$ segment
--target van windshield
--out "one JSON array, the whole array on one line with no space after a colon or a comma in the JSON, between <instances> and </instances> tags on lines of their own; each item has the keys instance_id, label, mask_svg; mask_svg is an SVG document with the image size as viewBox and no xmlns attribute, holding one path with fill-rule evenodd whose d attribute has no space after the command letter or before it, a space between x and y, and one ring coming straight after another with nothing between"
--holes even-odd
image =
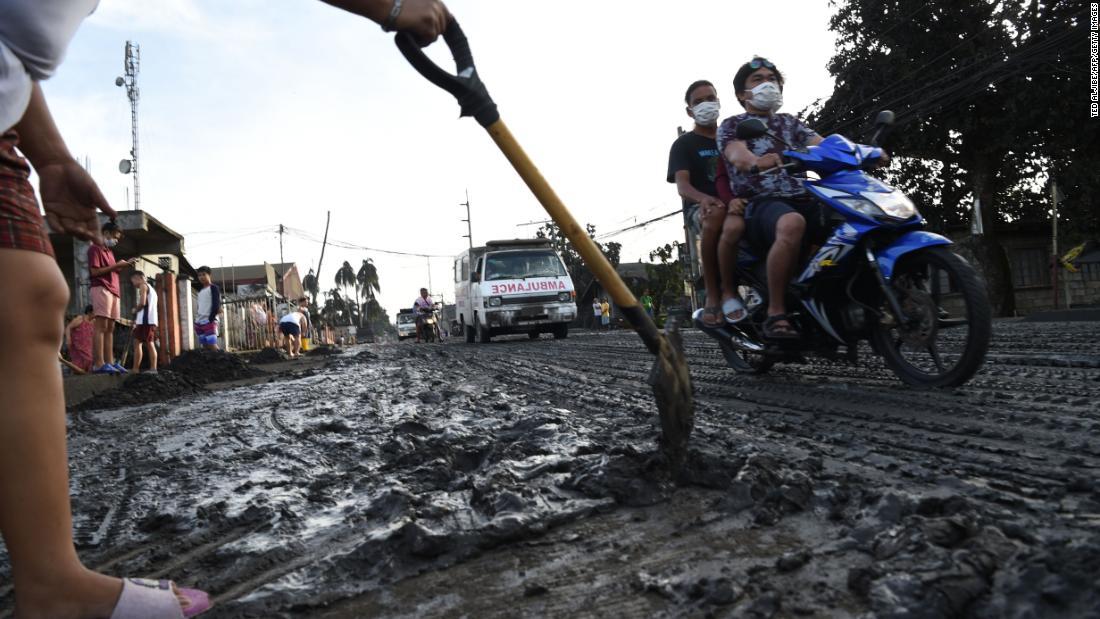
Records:
<instances>
[{"instance_id":1,"label":"van windshield","mask_svg":"<svg viewBox=\"0 0 1100 619\"><path fill-rule=\"evenodd\" d=\"M397 316L397 320L398 324L406 324L415 322L415 318L414 315L405 313L399 313Z\"/></svg>"},{"instance_id":2,"label":"van windshield","mask_svg":"<svg viewBox=\"0 0 1100 619\"><path fill-rule=\"evenodd\" d=\"M512 279L523 279L541 277L558 277L567 275L565 269L555 252L547 250L537 251L513 251L487 254L485 265L485 281Z\"/></svg>"}]
</instances>

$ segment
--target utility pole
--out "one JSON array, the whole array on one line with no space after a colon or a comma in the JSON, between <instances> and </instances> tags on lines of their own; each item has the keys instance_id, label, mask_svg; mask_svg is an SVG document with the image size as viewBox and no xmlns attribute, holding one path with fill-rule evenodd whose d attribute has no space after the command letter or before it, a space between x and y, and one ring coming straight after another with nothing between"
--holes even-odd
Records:
<instances>
[{"instance_id":1,"label":"utility pole","mask_svg":"<svg viewBox=\"0 0 1100 619\"><path fill-rule=\"evenodd\" d=\"M1054 309L1059 309L1058 279L1059 265L1058 242L1058 198L1059 198L1057 186L1052 174L1051 181L1052 219L1052 232L1051 283L1053 298Z\"/></svg>"},{"instance_id":2,"label":"utility pole","mask_svg":"<svg viewBox=\"0 0 1100 619\"><path fill-rule=\"evenodd\" d=\"M468 234L464 236L469 240L469 248L472 249L473 248L472 239L472 228L470 212L470 205L468 193L468 188L466 191L466 202L460 204L460 206L465 206L467 214L467 218L461 221L467 222Z\"/></svg>"},{"instance_id":3,"label":"utility pole","mask_svg":"<svg viewBox=\"0 0 1100 619\"><path fill-rule=\"evenodd\" d=\"M140 46L128 40L125 45L124 76L117 77L115 81L116 86L125 88L130 103L131 113L132 147L130 152L131 158L120 161L119 166L119 171L124 174L131 174L133 178L134 194L134 210L140 210L139 153L138 124L138 114L139 90L137 82L137 78L140 68Z\"/></svg>"},{"instance_id":4,"label":"utility pole","mask_svg":"<svg viewBox=\"0 0 1100 619\"><path fill-rule=\"evenodd\" d=\"M279 240L280 257L278 269L275 270L278 277L277 286L277 291L280 294L284 294L283 275L284 277L283 268L284 263L283 243L283 239L285 231L285 226L280 223L278 228Z\"/></svg>"},{"instance_id":5,"label":"utility pole","mask_svg":"<svg viewBox=\"0 0 1100 619\"><path fill-rule=\"evenodd\" d=\"M428 286L429 296L432 292L431 268L430 256L425 256L427 263L427 272Z\"/></svg>"},{"instance_id":6,"label":"utility pole","mask_svg":"<svg viewBox=\"0 0 1100 619\"><path fill-rule=\"evenodd\" d=\"M321 253L316 272L315 277L318 283L319 292L323 292L320 290L321 282L321 268L323 261L329 228L331 212L327 210L326 215L326 225L322 245Z\"/></svg>"}]
</instances>

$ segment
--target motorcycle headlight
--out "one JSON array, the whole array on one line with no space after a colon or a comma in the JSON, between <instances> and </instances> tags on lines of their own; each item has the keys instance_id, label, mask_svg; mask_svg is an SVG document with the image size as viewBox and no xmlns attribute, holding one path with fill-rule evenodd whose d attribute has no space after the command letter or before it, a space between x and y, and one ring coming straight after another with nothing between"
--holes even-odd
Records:
<instances>
[{"instance_id":1,"label":"motorcycle headlight","mask_svg":"<svg viewBox=\"0 0 1100 619\"><path fill-rule=\"evenodd\" d=\"M890 193L868 192L861 192L862 197L871 202L884 213L889 216L900 219L907 219L911 218L917 214L917 210L911 200L901 191L896 190Z\"/></svg>"},{"instance_id":2,"label":"motorcycle headlight","mask_svg":"<svg viewBox=\"0 0 1100 619\"><path fill-rule=\"evenodd\" d=\"M561 292L557 295L560 302L566 302L570 301L572 297L570 292Z\"/></svg>"},{"instance_id":3,"label":"motorcycle headlight","mask_svg":"<svg viewBox=\"0 0 1100 619\"><path fill-rule=\"evenodd\" d=\"M502 298L498 296L493 297L489 297L486 302L488 307L498 307L502 305Z\"/></svg>"}]
</instances>

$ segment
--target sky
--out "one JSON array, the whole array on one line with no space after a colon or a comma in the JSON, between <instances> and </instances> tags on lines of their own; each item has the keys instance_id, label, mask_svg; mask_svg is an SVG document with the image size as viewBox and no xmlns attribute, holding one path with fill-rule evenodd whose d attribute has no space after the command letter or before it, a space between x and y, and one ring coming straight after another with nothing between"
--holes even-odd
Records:
<instances>
[{"instance_id":1,"label":"sky","mask_svg":"<svg viewBox=\"0 0 1100 619\"><path fill-rule=\"evenodd\" d=\"M322 288L332 288L336 269L346 260L356 268L369 257L380 271L380 301L392 316L430 282L434 296L453 301L452 258L467 246L464 206L468 190L475 246L491 239L531 237L546 215L481 127L469 118L459 120L455 99L419 77L376 24L311 0L103 0L72 41L65 63L42 88L73 155L89 161L92 174L115 209L125 209L132 178L117 171L130 149L130 114L124 90L113 85L123 69L123 49L128 38L141 46L139 129L141 208L185 236L186 255L193 265L227 266L279 261L279 223L291 230L283 236L283 260L297 263L302 274L317 266L327 211L331 213L330 239L348 245L442 256L429 259L328 246L321 269ZM775 62L786 78L784 111L795 112L833 91L825 65L835 50L827 2L773 0L766 5L775 18L752 21L762 10L759 4L732 0L665 2L554 0L454 0L448 4L469 38L480 73L509 127L579 222L595 224L598 236L673 211L681 205L673 185L666 183L668 151L679 126L691 128L682 103L685 88L697 78L716 83L725 116L741 112L730 83L737 66L758 54ZM682 220L676 217L608 239L623 243L622 261L647 260L652 248L683 238ZM428 53L448 69L450 59L440 41Z\"/></svg>"}]
</instances>

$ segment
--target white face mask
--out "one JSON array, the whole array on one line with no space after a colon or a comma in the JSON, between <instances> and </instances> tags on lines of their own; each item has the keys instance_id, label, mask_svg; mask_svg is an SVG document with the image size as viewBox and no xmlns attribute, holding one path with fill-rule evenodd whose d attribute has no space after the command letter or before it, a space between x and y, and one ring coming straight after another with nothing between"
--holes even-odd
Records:
<instances>
[{"instance_id":1,"label":"white face mask","mask_svg":"<svg viewBox=\"0 0 1100 619\"><path fill-rule=\"evenodd\" d=\"M691 108L694 120L699 126L713 126L717 124L720 108L719 102L715 101L704 101Z\"/></svg>"},{"instance_id":2,"label":"white face mask","mask_svg":"<svg viewBox=\"0 0 1100 619\"><path fill-rule=\"evenodd\" d=\"M111 248L115 247L118 243L118 239L106 239L104 243L106 247Z\"/></svg>"},{"instance_id":3,"label":"white face mask","mask_svg":"<svg viewBox=\"0 0 1100 619\"><path fill-rule=\"evenodd\" d=\"M758 109L766 111L773 112L777 110L781 107L783 102L782 93L778 85L773 82L763 82L749 91L752 95L748 102Z\"/></svg>"}]
</instances>

